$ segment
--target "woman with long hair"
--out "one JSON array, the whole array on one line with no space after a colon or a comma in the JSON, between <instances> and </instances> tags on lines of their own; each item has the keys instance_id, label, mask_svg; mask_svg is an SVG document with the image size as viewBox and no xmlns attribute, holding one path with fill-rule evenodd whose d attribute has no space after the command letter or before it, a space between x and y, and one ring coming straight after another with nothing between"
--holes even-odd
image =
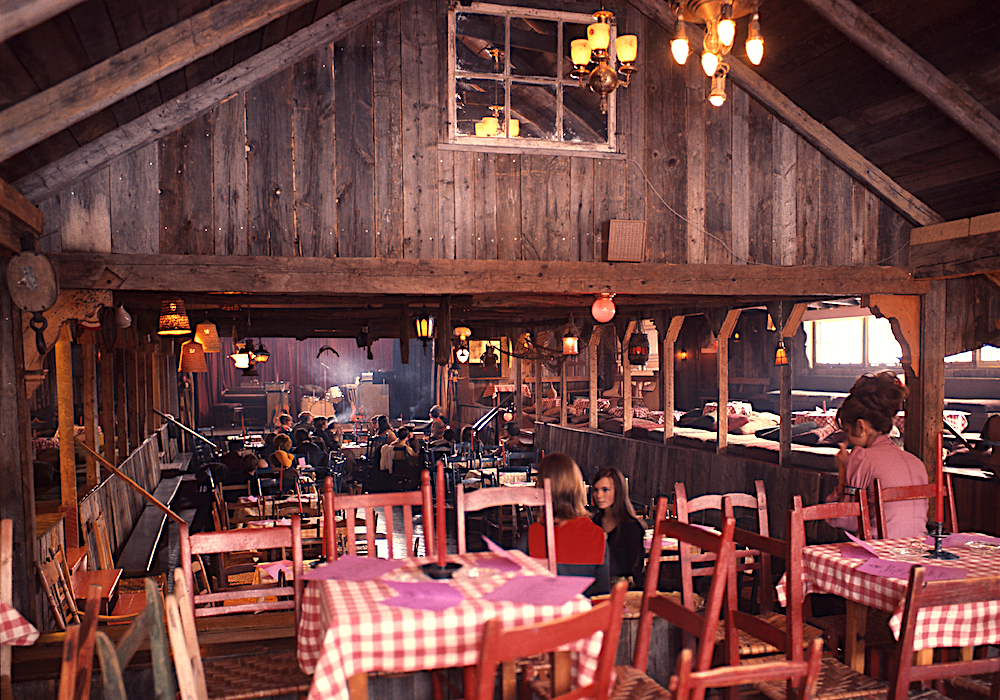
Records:
<instances>
[{"instance_id":1,"label":"woman with long hair","mask_svg":"<svg viewBox=\"0 0 1000 700\"><path fill-rule=\"evenodd\" d=\"M874 374L866 374L858 379L837 412L837 423L844 431L852 449L848 452L847 443L842 443L837 457L838 475L838 488L828 497L829 501L853 499L859 490L868 489L877 477L884 487L928 484L927 474L923 461L898 447L887 437L893 426L893 418L900 409L907 394L907 389L892 372L885 371ZM886 538L916 537L926 535L927 500L921 499L885 503ZM857 529L856 521L850 517L829 521L832 526L850 530Z\"/></svg>"},{"instance_id":2,"label":"woman with long hair","mask_svg":"<svg viewBox=\"0 0 1000 700\"><path fill-rule=\"evenodd\" d=\"M638 518L628 497L627 482L619 470L613 467L602 467L595 475L592 482L592 501L597 510L592 519L606 533L608 547L610 551L610 579L631 577L633 584L642 584L645 526Z\"/></svg>"},{"instance_id":3,"label":"woman with long hair","mask_svg":"<svg viewBox=\"0 0 1000 700\"><path fill-rule=\"evenodd\" d=\"M557 571L561 575L590 576L596 579L584 594L590 596L609 592L609 560L604 531L592 521L586 508L586 496L584 480L577 464L568 455L556 453L545 456L537 465L537 478L539 486L548 478L551 484L556 548ZM545 532L544 523L536 522L529 526L526 551L531 557L546 558Z\"/></svg>"}]
</instances>

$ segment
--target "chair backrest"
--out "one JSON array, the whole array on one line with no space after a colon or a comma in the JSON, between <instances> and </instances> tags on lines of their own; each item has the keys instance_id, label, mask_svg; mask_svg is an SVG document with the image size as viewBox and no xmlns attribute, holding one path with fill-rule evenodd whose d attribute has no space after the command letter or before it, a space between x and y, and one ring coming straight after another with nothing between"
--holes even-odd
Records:
<instances>
[{"instance_id":1,"label":"chair backrest","mask_svg":"<svg viewBox=\"0 0 1000 700\"><path fill-rule=\"evenodd\" d=\"M728 569L734 560L733 541L734 519L729 516L724 517L718 533L666 517L668 499L661 497L657 503L650 561L659 561L664 537L676 538L682 567L689 557L691 545L716 557L711 585L702 612L696 612L693 597L682 598L682 605L657 592L659 567L649 566L647 570L634 651L633 666L642 671L646 670L654 614L664 618L698 638L695 668L699 671L709 667L714 649L718 624L728 584Z\"/></svg>"},{"instance_id":2,"label":"chair backrest","mask_svg":"<svg viewBox=\"0 0 1000 700\"><path fill-rule=\"evenodd\" d=\"M545 530L546 554L548 569L553 573L557 573L557 558L551 488L551 480L544 479L541 488L517 487L503 487L483 488L466 493L462 484L457 484L456 495L456 508L458 547L458 554L466 553L466 538L465 517L467 513L505 505L524 506L541 508Z\"/></svg>"},{"instance_id":3,"label":"chair backrest","mask_svg":"<svg viewBox=\"0 0 1000 700\"><path fill-rule=\"evenodd\" d=\"M857 536L863 540L872 540L871 524L867 496L865 490L859 490L854 500L824 503L803 507L800 495L793 496L793 509L801 511L803 522L850 517L857 518L858 522Z\"/></svg>"},{"instance_id":4,"label":"chair backrest","mask_svg":"<svg viewBox=\"0 0 1000 700\"><path fill-rule=\"evenodd\" d=\"M992 674L992 699L1000 698L1000 658L992 657L952 662L935 661L932 665L913 666L918 615L921 608L951 605L962 605L990 601L1000 607L1000 576L929 582L925 581L925 568L917 564L911 570L897 649L895 672L890 682L889 700L900 700L908 697L911 682L981 674Z\"/></svg>"},{"instance_id":5,"label":"chair backrest","mask_svg":"<svg viewBox=\"0 0 1000 700\"><path fill-rule=\"evenodd\" d=\"M109 570L114 569L113 555L105 517L102 510L94 520L89 523L89 528L91 537L91 541L94 547L95 557L91 561L96 564L96 568L100 570Z\"/></svg>"},{"instance_id":6,"label":"chair backrest","mask_svg":"<svg viewBox=\"0 0 1000 700\"><path fill-rule=\"evenodd\" d=\"M89 700L95 640L101 594L101 586L93 583L90 587L86 600L85 613L80 624L67 627L64 641L57 700Z\"/></svg>"},{"instance_id":7,"label":"chair backrest","mask_svg":"<svg viewBox=\"0 0 1000 700\"><path fill-rule=\"evenodd\" d=\"M181 700L208 700L208 695L202 659L198 642L194 616L189 603L190 591L185 580L186 573L177 568L174 578L174 593L166 597L165 606L167 628L174 664L179 692Z\"/></svg>"},{"instance_id":8,"label":"chair backrest","mask_svg":"<svg viewBox=\"0 0 1000 700\"><path fill-rule=\"evenodd\" d=\"M812 643L805 660L787 660L740 666L724 666L702 671L692 671L694 656L690 649L683 649L679 655L675 673L670 682L672 700L703 700L707 688L731 688L763 681L787 680L800 689L793 697L803 700L814 697L820 673L823 642L821 638L815 638Z\"/></svg>"},{"instance_id":9,"label":"chair backrest","mask_svg":"<svg viewBox=\"0 0 1000 700\"><path fill-rule=\"evenodd\" d=\"M433 527L434 514L431 495L430 474L426 469L421 472L421 487L419 491L349 495L331 493L329 499L332 505L332 511L344 510L348 554L357 555L357 511L361 511L366 524L367 556L376 558L376 508L383 508L385 517L388 558L395 558L393 539L395 532L394 527L393 506L401 506L403 510L403 523L405 542L402 555L412 557L414 539L413 532L413 506L420 506L427 554L433 555L434 544ZM328 539L326 546L328 558L337 558L336 541ZM324 532L328 535L331 529L325 525Z\"/></svg>"},{"instance_id":10,"label":"chair backrest","mask_svg":"<svg viewBox=\"0 0 1000 700\"><path fill-rule=\"evenodd\" d=\"M612 675L620 634L627 582L620 582L613 587L610 599L585 612L544 623L515 628L503 629L503 622L498 618L487 621L485 625L474 693L470 696L472 700L489 700L493 698L497 664L546 653L579 640L587 639L598 632L603 632L603 639L594 681L589 685L558 696L552 700L563 698L591 698L602 700L609 698L613 681Z\"/></svg>"},{"instance_id":11,"label":"chair backrest","mask_svg":"<svg viewBox=\"0 0 1000 700\"><path fill-rule=\"evenodd\" d=\"M50 557L44 561L36 562L37 571L57 625L62 630L66 630L68 624L78 623L80 618L71 581L68 574L68 567L64 565L65 559L60 546L51 553Z\"/></svg>"},{"instance_id":12,"label":"chair backrest","mask_svg":"<svg viewBox=\"0 0 1000 700\"><path fill-rule=\"evenodd\" d=\"M895 487L882 487L880 478L874 480L874 503L876 526L876 538L885 540L887 529L885 511L884 507L886 503L901 501L927 499L929 503L936 498L936 484L914 485ZM945 473L943 487L944 509L945 521L943 525L946 531L954 533L958 531L957 517L953 495L951 474Z\"/></svg>"},{"instance_id":13,"label":"chair backrest","mask_svg":"<svg viewBox=\"0 0 1000 700\"><path fill-rule=\"evenodd\" d=\"M260 528L251 528L190 534L185 523L180 524L180 554L185 583L188 591L194 591L192 557L208 554L220 554L253 550L290 549L292 554L293 570L293 581L291 586L285 584L267 588L267 595L278 599L270 601L253 599L248 601L247 588L243 587L196 594L189 599L195 616L199 617L274 610L294 609L298 622L304 582L302 578L303 566L300 517L296 514L291 516L291 525ZM241 601L227 606L226 601Z\"/></svg>"},{"instance_id":14,"label":"chair backrest","mask_svg":"<svg viewBox=\"0 0 1000 700\"><path fill-rule=\"evenodd\" d=\"M145 582L146 606L120 638L117 646L103 631L98 631L96 637L96 648L101 667L102 682L105 700L128 700L123 680L122 669L127 667L142 643L148 639L152 663L155 698L159 700L174 700L177 690L171 665L161 594L155 582L146 577Z\"/></svg>"}]
</instances>

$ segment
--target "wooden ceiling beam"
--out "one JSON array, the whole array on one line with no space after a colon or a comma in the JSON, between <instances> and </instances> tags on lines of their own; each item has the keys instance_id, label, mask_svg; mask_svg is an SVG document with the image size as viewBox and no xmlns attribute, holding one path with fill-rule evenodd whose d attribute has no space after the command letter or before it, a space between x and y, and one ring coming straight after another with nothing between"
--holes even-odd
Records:
<instances>
[{"instance_id":1,"label":"wooden ceiling beam","mask_svg":"<svg viewBox=\"0 0 1000 700\"><path fill-rule=\"evenodd\" d=\"M41 236L43 225L43 216L41 211L33 205L8 183L0 178L0 212L3 216L0 222L0 253L4 257L10 257L22 251L21 234L26 228L35 238Z\"/></svg>"},{"instance_id":2,"label":"wooden ceiling beam","mask_svg":"<svg viewBox=\"0 0 1000 700\"><path fill-rule=\"evenodd\" d=\"M77 74L0 112L0 161L5 160L133 93L215 51L305 4L309 0L225 0L108 58Z\"/></svg>"},{"instance_id":3,"label":"wooden ceiling beam","mask_svg":"<svg viewBox=\"0 0 1000 700\"><path fill-rule=\"evenodd\" d=\"M909 265L916 277L922 279L947 279L982 274L1000 274L1000 211L995 213L912 229L910 236Z\"/></svg>"},{"instance_id":4,"label":"wooden ceiling beam","mask_svg":"<svg viewBox=\"0 0 1000 700\"><path fill-rule=\"evenodd\" d=\"M42 23L82 2L82 0L0 0L0 16L3 20L0 24L0 43L5 42L10 38Z\"/></svg>"},{"instance_id":5,"label":"wooden ceiling beam","mask_svg":"<svg viewBox=\"0 0 1000 700\"><path fill-rule=\"evenodd\" d=\"M1000 159L1000 119L972 97L940 71L859 7L848 0L804 0L805 4L811 7L853 42L944 113L958 125L982 143L992 153ZM968 21L977 21L973 16Z\"/></svg>"},{"instance_id":6,"label":"wooden ceiling beam","mask_svg":"<svg viewBox=\"0 0 1000 700\"><path fill-rule=\"evenodd\" d=\"M603 292L649 296L676 297L686 295L711 297L776 298L831 296L842 297L873 293L921 294L929 283L916 281L905 269L873 266L797 266L619 263L406 259L166 255L85 253L50 253L62 289L104 289L184 293L239 292L253 294L307 295L328 294L360 295L359 282L382 295L464 296L473 288L480 294L540 294L591 295Z\"/></svg>"},{"instance_id":7,"label":"wooden ceiling beam","mask_svg":"<svg viewBox=\"0 0 1000 700\"><path fill-rule=\"evenodd\" d=\"M816 148L872 190L914 223L921 226L940 222L945 219L898 184L871 162L862 156L830 130L821 124L741 61L731 58L726 62L730 67L729 78L762 104ZM674 32L675 20L667 5L659 0L628 0L632 5L670 31ZM689 23L686 27L690 45L696 58L700 53L705 32Z\"/></svg>"}]
</instances>

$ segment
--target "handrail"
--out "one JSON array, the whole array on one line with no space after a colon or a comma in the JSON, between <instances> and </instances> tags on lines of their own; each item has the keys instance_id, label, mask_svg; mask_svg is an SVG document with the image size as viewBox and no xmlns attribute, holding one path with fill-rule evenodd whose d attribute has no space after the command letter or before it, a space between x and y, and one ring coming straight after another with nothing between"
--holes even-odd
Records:
<instances>
[{"instance_id":1,"label":"handrail","mask_svg":"<svg viewBox=\"0 0 1000 700\"><path fill-rule=\"evenodd\" d=\"M506 400L499 405L491 408L488 412L475 421L473 425L473 430L478 433L482 431L501 411L509 409L508 403Z\"/></svg>"},{"instance_id":2,"label":"handrail","mask_svg":"<svg viewBox=\"0 0 1000 700\"><path fill-rule=\"evenodd\" d=\"M212 441L178 421L171 415L160 411L154 408L153 412L164 418L193 436L199 438L210 445L214 448L218 446Z\"/></svg>"},{"instance_id":3,"label":"handrail","mask_svg":"<svg viewBox=\"0 0 1000 700\"><path fill-rule=\"evenodd\" d=\"M83 442L79 437L75 437L75 441L77 445L83 448L103 465L125 481L154 505L172 519L179 523L185 523L184 519L177 514L147 491L94 450Z\"/></svg>"}]
</instances>

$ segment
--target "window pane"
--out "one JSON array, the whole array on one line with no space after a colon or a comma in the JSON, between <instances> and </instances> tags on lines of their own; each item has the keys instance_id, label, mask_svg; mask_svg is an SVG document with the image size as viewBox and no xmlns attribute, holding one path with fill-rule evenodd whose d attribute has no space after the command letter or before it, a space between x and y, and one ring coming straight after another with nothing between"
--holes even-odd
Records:
<instances>
[{"instance_id":1,"label":"window pane","mask_svg":"<svg viewBox=\"0 0 1000 700\"><path fill-rule=\"evenodd\" d=\"M489 106L504 104L503 80L464 79L456 82L458 102L456 130L458 135L469 136L475 136L475 123L485 117L494 115Z\"/></svg>"},{"instance_id":2,"label":"window pane","mask_svg":"<svg viewBox=\"0 0 1000 700\"><path fill-rule=\"evenodd\" d=\"M971 363L973 360L973 351L968 351L945 357L945 363Z\"/></svg>"},{"instance_id":3,"label":"window pane","mask_svg":"<svg viewBox=\"0 0 1000 700\"><path fill-rule=\"evenodd\" d=\"M496 64L487 50L494 47L502 50L505 45L505 22L502 16L468 13L456 13L456 68L459 72L464 71L483 73L492 73L497 72ZM503 67L501 62L500 73Z\"/></svg>"},{"instance_id":4,"label":"window pane","mask_svg":"<svg viewBox=\"0 0 1000 700\"><path fill-rule=\"evenodd\" d=\"M517 118L520 123L520 138L555 140L556 136L556 102L554 86L512 82L511 87L511 98L512 118Z\"/></svg>"},{"instance_id":5,"label":"window pane","mask_svg":"<svg viewBox=\"0 0 1000 700\"><path fill-rule=\"evenodd\" d=\"M983 362L1000 362L1000 347L996 347L988 345L984 345L980 350L980 360Z\"/></svg>"},{"instance_id":6,"label":"window pane","mask_svg":"<svg viewBox=\"0 0 1000 700\"><path fill-rule=\"evenodd\" d=\"M558 70L558 22L533 19L511 18L510 47L511 74L517 76L535 76L556 77Z\"/></svg>"},{"instance_id":7,"label":"window pane","mask_svg":"<svg viewBox=\"0 0 1000 700\"><path fill-rule=\"evenodd\" d=\"M600 99L598 95L589 89L580 87L575 83L563 86L563 140L568 142L587 143L605 143L608 138L608 125L607 114L602 114L600 108Z\"/></svg>"},{"instance_id":8,"label":"window pane","mask_svg":"<svg viewBox=\"0 0 1000 700\"><path fill-rule=\"evenodd\" d=\"M869 335L868 350L868 365L895 366L899 365L902 352L901 347L893 335L890 322L883 318L868 318L868 331Z\"/></svg>"},{"instance_id":9,"label":"window pane","mask_svg":"<svg viewBox=\"0 0 1000 700\"><path fill-rule=\"evenodd\" d=\"M863 318L848 318L818 321L814 323L816 364L833 364L837 365L850 364L860 365L862 362Z\"/></svg>"}]
</instances>

